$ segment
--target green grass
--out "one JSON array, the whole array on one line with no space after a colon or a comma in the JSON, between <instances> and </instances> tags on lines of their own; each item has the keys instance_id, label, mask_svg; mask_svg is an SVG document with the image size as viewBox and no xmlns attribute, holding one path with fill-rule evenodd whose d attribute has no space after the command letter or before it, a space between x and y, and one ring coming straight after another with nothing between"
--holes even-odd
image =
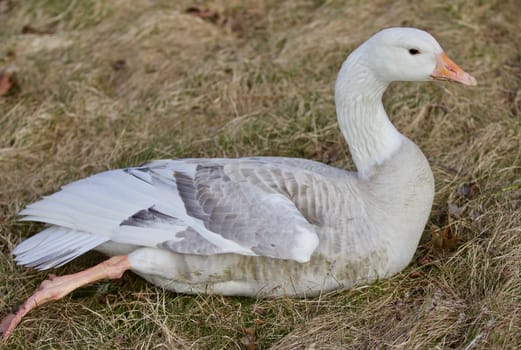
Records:
<instances>
[{"instance_id":1,"label":"green grass","mask_svg":"<svg viewBox=\"0 0 521 350\"><path fill-rule=\"evenodd\" d=\"M156 288L130 273L117 281L99 283L29 313L9 340L0 343L7 348L134 349L162 348L229 349L350 349L373 348L439 349L516 349L521 347L521 67L521 9L516 1L445 1L412 4L408 1L246 1L196 2L197 6L220 14L215 24L184 13L194 2L94 1L8 1L7 12L0 5L0 68L15 64L21 91L0 101L0 318L33 292L48 273L15 266L10 252L17 243L41 229L39 224L17 222L17 212L25 205L71 181L103 170L139 164L157 158L277 155L311 158L344 168L354 167L336 122L332 91L337 71L348 53L372 34L387 26L410 25L430 30L453 59L479 80L476 89L447 84L394 83L385 95L385 105L395 125L418 144L429 159L437 183L432 214L414 260L405 271L385 281L311 299L255 299L179 295ZM462 240L450 253L436 250L430 233L445 225ZM98 254L90 253L53 272L60 275L79 271L104 259ZM469 199L457 190L462 184L476 182L476 194ZM449 217L448 201L464 209L460 218ZM53 31L49 34L21 34L24 26ZM115 62L123 60L124 64L114 69Z\"/></svg>"}]
</instances>

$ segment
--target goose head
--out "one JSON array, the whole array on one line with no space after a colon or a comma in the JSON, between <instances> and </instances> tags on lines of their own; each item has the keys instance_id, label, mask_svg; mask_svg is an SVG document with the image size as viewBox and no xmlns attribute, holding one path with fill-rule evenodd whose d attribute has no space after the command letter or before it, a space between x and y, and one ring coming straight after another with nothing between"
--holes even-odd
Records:
<instances>
[{"instance_id":1,"label":"goose head","mask_svg":"<svg viewBox=\"0 0 521 350\"><path fill-rule=\"evenodd\" d=\"M444 53L440 45L433 36L426 32L415 28L388 28L377 33L367 41L358 49L364 58L364 62L359 62L365 65L375 74L377 79L385 83L389 83L393 81L417 81L446 80L468 85L476 85L476 79L465 72Z\"/></svg>"},{"instance_id":2,"label":"goose head","mask_svg":"<svg viewBox=\"0 0 521 350\"><path fill-rule=\"evenodd\" d=\"M392 125L382 104L382 96L388 85L394 81L419 81L446 80L468 85L476 85L476 80L448 58L437 41L427 32L413 28L388 28L377 33L351 53L343 64L338 76L335 87L335 101L339 126L348 144L354 161L361 177L369 177L373 172L375 167L391 157L401 146L404 137Z\"/></svg>"}]
</instances>

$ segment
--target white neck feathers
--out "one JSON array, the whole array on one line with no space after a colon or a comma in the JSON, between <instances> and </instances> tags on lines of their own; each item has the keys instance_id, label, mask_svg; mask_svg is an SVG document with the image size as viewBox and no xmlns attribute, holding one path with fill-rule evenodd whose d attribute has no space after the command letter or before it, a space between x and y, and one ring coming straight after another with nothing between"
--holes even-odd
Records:
<instances>
[{"instance_id":1,"label":"white neck feathers","mask_svg":"<svg viewBox=\"0 0 521 350\"><path fill-rule=\"evenodd\" d=\"M390 121L384 109L382 102L382 96L389 83L377 79L374 73L363 62L359 53L355 50L344 63L337 78L335 89L335 99L338 121L342 132L348 144L353 159L361 177L367 178L372 175L375 167L391 157L401 146L404 136L397 131Z\"/></svg>"}]
</instances>

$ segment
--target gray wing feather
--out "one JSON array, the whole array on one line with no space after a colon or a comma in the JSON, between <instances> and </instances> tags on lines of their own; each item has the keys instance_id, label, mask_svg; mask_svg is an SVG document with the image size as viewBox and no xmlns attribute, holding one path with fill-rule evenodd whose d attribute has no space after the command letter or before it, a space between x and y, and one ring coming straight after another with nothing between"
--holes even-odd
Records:
<instances>
[{"instance_id":1,"label":"gray wing feather","mask_svg":"<svg viewBox=\"0 0 521 350\"><path fill-rule=\"evenodd\" d=\"M175 171L174 176L179 194L184 203L187 214L202 221L207 229L250 249L258 255L287 259L307 261L318 244L318 237L316 232L317 212L314 204L315 192L311 178L307 171L303 171L299 179L289 172L256 160L244 160L225 163L211 162L197 166L194 175ZM183 235L183 240L163 242L161 246L177 252L187 253L210 254L215 253L215 246L203 243L204 239L194 230L187 230ZM298 181L311 181L307 185Z\"/></svg>"}]
</instances>

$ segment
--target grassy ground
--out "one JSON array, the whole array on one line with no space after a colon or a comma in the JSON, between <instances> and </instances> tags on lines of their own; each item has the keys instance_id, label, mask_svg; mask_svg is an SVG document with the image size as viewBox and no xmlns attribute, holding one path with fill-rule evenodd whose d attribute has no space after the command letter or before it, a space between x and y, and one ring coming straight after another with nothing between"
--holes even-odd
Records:
<instances>
[{"instance_id":1,"label":"grassy ground","mask_svg":"<svg viewBox=\"0 0 521 350\"><path fill-rule=\"evenodd\" d=\"M521 347L521 26L519 1L442 1L412 6L409 1L216 1L18 1L0 0L0 67L16 66L19 88L0 101L0 317L29 295L48 274L15 266L9 252L21 240L42 228L39 224L16 222L17 212L25 205L71 181L103 170L134 165L156 158L275 155L311 158L352 169L348 151L338 131L333 102L333 86L339 66L351 50L382 27L405 25L428 29L436 36L450 57L478 79L478 88L467 88L445 84L394 84L384 98L394 123L422 148L432 164L437 190L432 214L415 259L403 273L375 284L307 300L290 299L264 300L210 296L185 296L163 291L128 273L120 281L101 283L38 309L26 317L11 339L0 344L10 348L121 349L176 348L213 349L351 349L372 348L436 349L513 349ZM63 274L81 270L103 259L92 252L53 273ZM186 13L193 6L211 13Z\"/></svg>"}]
</instances>

